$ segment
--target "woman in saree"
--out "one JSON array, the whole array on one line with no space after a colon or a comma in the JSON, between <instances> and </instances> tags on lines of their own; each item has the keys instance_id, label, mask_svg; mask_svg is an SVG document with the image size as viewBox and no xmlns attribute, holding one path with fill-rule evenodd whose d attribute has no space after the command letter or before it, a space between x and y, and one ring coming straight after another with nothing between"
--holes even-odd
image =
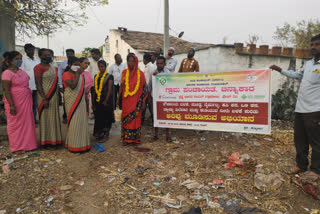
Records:
<instances>
[{"instance_id":1,"label":"woman in saree","mask_svg":"<svg viewBox=\"0 0 320 214\"><path fill-rule=\"evenodd\" d=\"M38 53L41 63L35 66L34 71L35 80L37 89L38 113L40 124L40 144L45 147L50 146L55 146L62 145L62 137L60 120L59 111L59 100L58 79L57 68L50 64L51 60L51 52L47 49L40 49Z\"/></svg>"},{"instance_id":2,"label":"woman in saree","mask_svg":"<svg viewBox=\"0 0 320 214\"><path fill-rule=\"evenodd\" d=\"M80 61L78 57L71 56L68 60L69 70L63 74L62 79L64 87L64 95L66 111L68 116L67 119L67 127L68 127L66 139L65 146L70 152L80 152L78 153L86 152L90 150L90 138L88 128L87 102L87 98L85 88L85 79L82 74L83 71L80 66Z\"/></svg>"},{"instance_id":3,"label":"woman in saree","mask_svg":"<svg viewBox=\"0 0 320 214\"><path fill-rule=\"evenodd\" d=\"M32 96L32 92L29 88L29 80L30 78L27 73L19 68L22 63L22 56L18 51L13 51L8 53L8 59L7 57L8 66L7 70L3 71L1 76L3 89L5 93L4 101L5 109L5 113L7 117L7 130L11 152L22 151L26 151L33 150L37 148L37 142L35 124L32 107L33 105Z\"/></svg>"},{"instance_id":4,"label":"woman in saree","mask_svg":"<svg viewBox=\"0 0 320 214\"><path fill-rule=\"evenodd\" d=\"M88 58L84 57L81 57L80 60L80 67L82 68L83 72L84 73L82 73L85 78L85 88L87 96L88 102L90 99L91 88L93 87L93 80L90 73L87 71L86 70L88 69L90 62L89 64ZM88 116L90 112L89 106L87 107L88 111ZM90 102L86 103L89 104L89 103Z\"/></svg>"},{"instance_id":5,"label":"woman in saree","mask_svg":"<svg viewBox=\"0 0 320 214\"><path fill-rule=\"evenodd\" d=\"M144 74L138 67L138 58L133 54L129 54L127 57L128 68L122 72L121 81L121 86L119 92L119 96L122 107L121 124L121 138L122 142L126 145L131 144L135 144L140 143L141 133L141 118L142 112L146 104L146 100L148 93L146 80Z\"/></svg>"},{"instance_id":6,"label":"woman in saree","mask_svg":"<svg viewBox=\"0 0 320 214\"><path fill-rule=\"evenodd\" d=\"M94 87L92 99L92 108L93 106L95 116L94 131L93 135L99 140L103 139L104 137L108 137L112 124L114 121L114 101L113 103L114 97L114 90L113 75L109 74L106 69L107 65L104 60L99 60L98 65L99 71L97 75L95 75L94 82Z\"/></svg>"}]
</instances>

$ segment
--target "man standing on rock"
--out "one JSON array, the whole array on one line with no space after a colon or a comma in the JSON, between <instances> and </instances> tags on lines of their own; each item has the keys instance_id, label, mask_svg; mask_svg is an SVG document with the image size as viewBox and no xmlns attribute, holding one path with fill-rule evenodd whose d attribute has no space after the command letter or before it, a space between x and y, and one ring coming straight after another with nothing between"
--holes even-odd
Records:
<instances>
[{"instance_id":1,"label":"man standing on rock","mask_svg":"<svg viewBox=\"0 0 320 214\"><path fill-rule=\"evenodd\" d=\"M303 179L309 182L314 182L319 178L320 172L320 98L319 94L320 90L320 34L311 38L311 54L313 55L313 59L307 61L304 67L298 71L285 70L275 65L270 66L270 69L275 70L288 77L296 79L301 81L300 89L299 89L295 112L294 133L294 138L296 150L296 166L288 170L288 174L295 174L301 172L307 171L308 167L309 144L312 149L312 153L310 171L306 173Z\"/></svg>"}]
</instances>

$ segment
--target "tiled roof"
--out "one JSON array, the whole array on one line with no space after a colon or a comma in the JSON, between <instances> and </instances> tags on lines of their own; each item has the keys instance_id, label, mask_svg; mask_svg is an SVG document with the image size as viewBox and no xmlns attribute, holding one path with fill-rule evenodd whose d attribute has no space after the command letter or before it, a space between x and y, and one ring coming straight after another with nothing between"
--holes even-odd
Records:
<instances>
[{"instance_id":1,"label":"tiled roof","mask_svg":"<svg viewBox=\"0 0 320 214\"><path fill-rule=\"evenodd\" d=\"M131 31L127 30L127 31L114 30L121 33L121 38L127 42L130 46L140 52L155 52L156 48L159 47L163 48L163 34L147 32ZM170 47L174 47L175 49L175 54L186 53L189 49L191 47L195 47L197 51L198 50L205 49L214 46L213 44L193 43L180 39L176 37L170 36L170 40L169 41Z\"/></svg>"}]
</instances>

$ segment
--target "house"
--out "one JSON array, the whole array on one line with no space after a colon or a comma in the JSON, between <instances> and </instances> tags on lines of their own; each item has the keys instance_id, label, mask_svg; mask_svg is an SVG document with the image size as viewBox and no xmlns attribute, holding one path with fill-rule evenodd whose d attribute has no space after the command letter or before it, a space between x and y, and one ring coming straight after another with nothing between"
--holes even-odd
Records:
<instances>
[{"instance_id":1,"label":"house","mask_svg":"<svg viewBox=\"0 0 320 214\"><path fill-rule=\"evenodd\" d=\"M239 70L268 68L271 64L276 64L285 69L298 69L303 66L304 62L312 57L311 56L308 50L304 50L289 48L273 47L269 49L268 45L262 45L257 49L255 44L250 44L245 47L242 43L228 44L213 44L193 43L170 35L170 45L176 49L175 57L178 62L176 69L176 73L178 71L181 61L185 58L190 47L196 47L196 52L195 57L198 61L200 66L200 72L223 72ZM127 54L131 52L135 53L139 60L139 67L143 70L144 66L142 62L144 53L150 53L155 52L156 48L163 46L163 34L146 32L132 31L125 28L111 29L108 37L106 40L104 56L109 56L105 58L110 65L114 63L114 54L119 53L122 57L125 63ZM271 78L272 84L272 95L280 88L287 78L277 72L272 72Z\"/></svg>"}]
</instances>

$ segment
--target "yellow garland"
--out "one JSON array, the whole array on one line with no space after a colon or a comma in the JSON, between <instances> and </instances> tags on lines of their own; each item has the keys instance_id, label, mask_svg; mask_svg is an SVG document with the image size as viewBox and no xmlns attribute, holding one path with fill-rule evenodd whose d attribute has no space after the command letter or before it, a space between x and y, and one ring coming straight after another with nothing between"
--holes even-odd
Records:
<instances>
[{"instance_id":1,"label":"yellow garland","mask_svg":"<svg viewBox=\"0 0 320 214\"><path fill-rule=\"evenodd\" d=\"M134 91L130 92L129 89L130 91L129 86L129 69L127 69L125 82L126 81L125 83L126 85L124 97L126 98L128 95L131 96L135 95L138 92L140 84L140 72L138 68L137 71L137 81Z\"/></svg>"},{"instance_id":2,"label":"yellow garland","mask_svg":"<svg viewBox=\"0 0 320 214\"><path fill-rule=\"evenodd\" d=\"M98 84L98 80L101 73L100 70L97 74L95 78L95 91L97 95L97 97L96 101L99 102L100 102L101 94L103 86L103 84L105 77L107 74L107 70L106 70L103 75L100 81L100 84ZM98 90L98 85L100 85L99 89Z\"/></svg>"}]
</instances>

